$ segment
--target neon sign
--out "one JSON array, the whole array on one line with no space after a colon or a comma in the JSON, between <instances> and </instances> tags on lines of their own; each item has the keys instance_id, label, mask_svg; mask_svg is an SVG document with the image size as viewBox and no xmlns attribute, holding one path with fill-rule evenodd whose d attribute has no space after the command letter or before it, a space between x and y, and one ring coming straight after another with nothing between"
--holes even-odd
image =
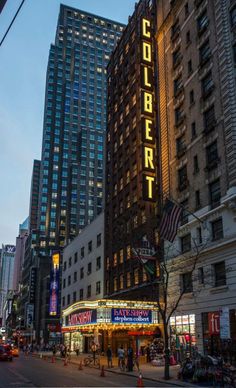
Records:
<instances>
[{"instance_id":1,"label":"neon sign","mask_svg":"<svg viewBox=\"0 0 236 388\"><path fill-rule=\"evenodd\" d=\"M112 309L111 314L112 323L142 323L140 324L147 323L152 323L152 312L151 310L133 309L121 309L117 308L119 309Z\"/></svg>"},{"instance_id":2,"label":"neon sign","mask_svg":"<svg viewBox=\"0 0 236 388\"><path fill-rule=\"evenodd\" d=\"M153 67L152 48L151 25L151 21L145 18L141 19L141 63L140 67L141 71L141 117L142 115L141 124L142 135L143 175L143 198L147 201L156 201L155 194L155 186L156 176L155 159L156 161L155 149L154 116L154 102L153 79Z\"/></svg>"},{"instance_id":3,"label":"neon sign","mask_svg":"<svg viewBox=\"0 0 236 388\"><path fill-rule=\"evenodd\" d=\"M59 268L60 254L55 252L52 256L52 267L50 279L50 296L49 311L49 315L51 316L55 316L58 314L59 308Z\"/></svg>"}]
</instances>

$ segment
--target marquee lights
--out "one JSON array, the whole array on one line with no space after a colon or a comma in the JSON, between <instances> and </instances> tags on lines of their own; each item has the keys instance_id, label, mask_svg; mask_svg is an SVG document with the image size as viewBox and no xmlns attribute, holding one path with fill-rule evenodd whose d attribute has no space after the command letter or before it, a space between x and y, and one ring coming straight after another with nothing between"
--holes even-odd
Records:
<instances>
[{"instance_id":1,"label":"marquee lights","mask_svg":"<svg viewBox=\"0 0 236 388\"><path fill-rule=\"evenodd\" d=\"M142 125L143 159L143 198L147 201L155 201L155 189L156 173L155 162L156 158L155 151L154 116L154 101L153 78L152 40L151 37L151 21L145 18L142 18L141 23L141 94L141 107Z\"/></svg>"}]
</instances>

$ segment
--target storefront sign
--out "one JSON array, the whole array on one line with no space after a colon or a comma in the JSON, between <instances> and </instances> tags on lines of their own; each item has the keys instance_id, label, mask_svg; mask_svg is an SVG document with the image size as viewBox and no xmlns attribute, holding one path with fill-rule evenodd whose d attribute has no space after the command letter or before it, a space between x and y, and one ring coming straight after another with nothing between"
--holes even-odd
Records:
<instances>
[{"instance_id":1,"label":"storefront sign","mask_svg":"<svg viewBox=\"0 0 236 388\"><path fill-rule=\"evenodd\" d=\"M112 309L112 323L139 323L143 324L148 323L152 323L152 312L151 310L147 310L127 309Z\"/></svg>"},{"instance_id":2,"label":"storefront sign","mask_svg":"<svg viewBox=\"0 0 236 388\"><path fill-rule=\"evenodd\" d=\"M55 252L52 256L52 267L50 279L50 294L49 315L51 316L55 316L58 314L59 300L58 301L59 295L59 268L60 254Z\"/></svg>"},{"instance_id":3,"label":"storefront sign","mask_svg":"<svg viewBox=\"0 0 236 388\"><path fill-rule=\"evenodd\" d=\"M95 310L85 310L87 311L82 311L78 313L74 313L68 316L68 325L71 326L83 325L96 323L97 321L97 311Z\"/></svg>"},{"instance_id":4,"label":"storefront sign","mask_svg":"<svg viewBox=\"0 0 236 388\"><path fill-rule=\"evenodd\" d=\"M219 335L220 333L220 316L219 312L209 312L208 315L208 326L209 334L212 335Z\"/></svg>"},{"instance_id":5,"label":"storefront sign","mask_svg":"<svg viewBox=\"0 0 236 388\"><path fill-rule=\"evenodd\" d=\"M152 40L151 27L151 21L145 18L142 18L141 23L141 62L140 66L141 78L141 104L142 126L142 144L143 166L143 197L145 201L156 201L155 189L156 173L156 167L155 160L156 162L155 148L156 145L154 119L154 98L153 75Z\"/></svg>"},{"instance_id":6,"label":"storefront sign","mask_svg":"<svg viewBox=\"0 0 236 388\"><path fill-rule=\"evenodd\" d=\"M153 331L128 331L128 335L133 336L153 336L157 333Z\"/></svg>"},{"instance_id":7,"label":"storefront sign","mask_svg":"<svg viewBox=\"0 0 236 388\"><path fill-rule=\"evenodd\" d=\"M61 332L61 325L59 324L48 324L48 330L51 332L57 332L57 333Z\"/></svg>"},{"instance_id":8,"label":"storefront sign","mask_svg":"<svg viewBox=\"0 0 236 388\"><path fill-rule=\"evenodd\" d=\"M33 304L29 304L27 305L26 318L26 326L27 328L31 328L33 327L34 311L34 306Z\"/></svg>"},{"instance_id":9,"label":"storefront sign","mask_svg":"<svg viewBox=\"0 0 236 388\"><path fill-rule=\"evenodd\" d=\"M229 312L229 308L227 307L222 307L220 310L220 338L223 339L229 339L231 338L230 331L230 325Z\"/></svg>"}]
</instances>

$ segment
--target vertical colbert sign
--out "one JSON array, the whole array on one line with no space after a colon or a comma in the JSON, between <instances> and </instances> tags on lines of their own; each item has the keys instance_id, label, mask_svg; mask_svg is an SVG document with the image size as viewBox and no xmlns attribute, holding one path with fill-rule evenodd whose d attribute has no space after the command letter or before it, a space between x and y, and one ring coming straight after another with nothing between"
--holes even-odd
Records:
<instances>
[{"instance_id":1,"label":"vertical colbert sign","mask_svg":"<svg viewBox=\"0 0 236 388\"><path fill-rule=\"evenodd\" d=\"M155 152L156 148L156 143L154 127L154 99L153 76L152 40L151 27L151 21L146 18L141 18L141 62L140 66L141 76L141 119L142 141L143 187L143 199L146 201L156 201L156 156Z\"/></svg>"},{"instance_id":2,"label":"vertical colbert sign","mask_svg":"<svg viewBox=\"0 0 236 388\"><path fill-rule=\"evenodd\" d=\"M51 316L55 316L58 314L59 310L59 270L60 254L55 252L52 256L52 267L50 279L50 294L49 315Z\"/></svg>"}]
</instances>

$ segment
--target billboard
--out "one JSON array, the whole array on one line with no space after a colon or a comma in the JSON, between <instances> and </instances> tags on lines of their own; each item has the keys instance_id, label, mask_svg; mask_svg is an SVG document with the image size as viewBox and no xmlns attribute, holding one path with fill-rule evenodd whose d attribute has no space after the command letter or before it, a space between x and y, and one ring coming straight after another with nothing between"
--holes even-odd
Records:
<instances>
[{"instance_id":1,"label":"billboard","mask_svg":"<svg viewBox=\"0 0 236 388\"><path fill-rule=\"evenodd\" d=\"M92 309L90 310L82 310L76 313L70 314L68 318L68 325L70 326L85 325L89 324L93 324L97 322L97 311L96 309Z\"/></svg>"},{"instance_id":2,"label":"billboard","mask_svg":"<svg viewBox=\"0 0 236 388\"><path fill-rule=\"evenodd\" d=\"M6 253L15 253L16 247L13 245L5 245L5 247L4 248Z\"/></svg>"},{"instance_id":3,"label":"billboard","mask_svg":"<svg viewBox=\"0 0 236 388\"><path fill-rule=\"evenodd\" d=\"M29 328L33 328L34 311L34 306L33 304L29 304L27 305L26 316L26 327Z\"/></svg>"},{"instance_id":4,"label":"billboard","mask_svg":"<svg viewBox=\"0 0 236 388\"><path fill-rule=\"evenodd\" d=\"M151 310L133 309L125 309L113 308L111 311L111 315L112 323L125 323L130 324L128 323L144 324L148 324L152 323L152 312Z\"/></svg>"},{"instance_id":5,"label":"billboard","mask_svg":"<svg viewBox=\"0 0 236 388\"><path fill-rule=\"evenodd\" d=\"M60 259L60 255L57 251L57 253L53 253L52 258L52 267L50 277L50 296L49 311L49 315L52 316L57 316L59 312L59 278L60 274L59 271Z\"/></svg>"}]
</instances>

